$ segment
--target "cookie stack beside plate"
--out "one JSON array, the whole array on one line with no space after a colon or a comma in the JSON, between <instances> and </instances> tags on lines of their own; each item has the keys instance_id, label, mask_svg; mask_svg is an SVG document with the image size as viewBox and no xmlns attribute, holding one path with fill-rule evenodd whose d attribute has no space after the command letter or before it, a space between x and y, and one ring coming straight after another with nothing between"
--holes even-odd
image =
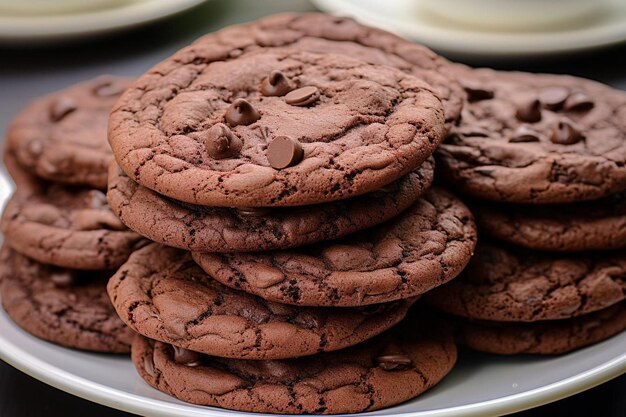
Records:
<instances>
[{"instance_id":1,"label":"cookie stack beside plate","mask_svg":"<svg viewBox=\"0 0 626 417\"><path fill-rule=\"evenodd\" d=\"M109 111L121 93L131 82L125 78L101 77L33 101L15 120L7 133L4 162L16 185L16 190L5 208L0 224L4 237L4 246L0 252L0 293L5 311L20 327L38 337L63 346L101 352L129 353L132 333L117 316L106 293L106 283L112 274L145 239L125 227L107 206L105 192L107 171L112 155L107 145L106 128Z\"/></svg>"},{"instance_id":2,"label":"cookie stack beside plate","mask_svg":"<svg viewBox=\"0 0 626 417\"><path fill-rule=\"evenodd\" d=\"M486 69L473 70L459 66L456 71L468 94L461 121L438 152L441 171L449 184L476 200L471 204L478 221L483 238L467 271L461 278L431 294L429 300L442 310L464 318L458 321L462 341L474 349L503 354L532 353L547 354L562 353L603 340L626 328L626 216L624 193L626 186L626 94L592 81L566 76L498 72Z\"/></svg>"},{"instance_id":3,"label":"cookie stack beside plate","mask_svg":"<svg viewBox=\"0 0 626 417\"><path fill-rule=\"evenodd\" d=\"M244 411L280 413L341 413L370 411L407 401L439 382L453 367L457 352L450 333L416 314L399 324L418 297L460 274L472 255L477 235L471 213L458 199L440 188L431 188L434 165L432 155L459 114L464 92L448 72L445 62L428 50L381 31L361 26L350 20L315 14L275 16L252 24L231 27L202 38L144 74L122 96L111 113L108 137L116 159L109 172L108 202L126 226L156 242L133 253L108 283L110 298L123 321L141 335L133 343L132 359L142 377L151 385L184 401Z\"/></svg>"}]
</instances>

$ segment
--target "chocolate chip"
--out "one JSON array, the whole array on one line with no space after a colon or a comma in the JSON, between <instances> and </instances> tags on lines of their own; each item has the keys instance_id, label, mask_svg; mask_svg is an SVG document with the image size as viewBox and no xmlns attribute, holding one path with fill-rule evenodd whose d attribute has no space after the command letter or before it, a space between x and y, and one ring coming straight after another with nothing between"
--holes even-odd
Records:
<instances>
[{"instance_id":1,"label":"chocolate chip","mask_svg":"<svg viewBox=\"0 0 626 417\"><path fill-rule=\"evenodd\" d=\"M59 97L50 104L49 111L49 116L52 121L57 122L59 121L69 114L73 112L77 109L77 104L75 100L69 97Z\"/></svg>"},{"instance_id":2,"label":"chocolate chip","mask_svg":"<svg viewBox=\"0 0 626 417\"><path fill-rule=\"evenodd\" d=\"M518 127L513 133L509 139L509 142L513 143L528 142L539 142L540 139L537 133L527 124L523 124Z\"/></svg>"},{"instance_id":3,"label":"chocolate chip","mask_svg":"<svg viewBox=\"0 0 626 417\"><path fill-rule=\"evenodd\" d=\"M282 72L278 70L273 70L267 78L264 79L261 85L260 90L263 95L268 96L283 96L289 92L293 89L293 84L286 75Z\"/></svg>"},{"instance_id":4,"label":"chocolate chip","mask_svg":"<svg viewBox=\"0 0 626 417\"><path fill-rule=\"evenodd\" d=\"M572 93L565 102L564 107L565 111L587 111L594 107L594 103L591 97L585 93L580 91Z\"/></svg>"},{"instance_id":5,"label":"chocolate chip","mask_svg":"<svg viewBox=\"0 0 626 417\"><path fill-rule=\"evenodd\" d=\"M384 355L376 358L376 362L379 367L387 371L393 371L404 370L408 368L412 365L411 359L404 355Z\"/></svg>"},{"instance_id":6,"label":"chocolate chip","mask_svg":"<svg viewBox=\"0 0 626 417\"><path fill-rule=\"evenodd\" d=\"M516 116L519 120L525 122L529 123L533 123L537 122L541 120L541 104L538 99L535 99L522 103L517 107Z\"/></svg>"},{"instance_id":7,"label":"chocolate chip","mask_svg":"<svg viewBox=\"0 0 626 417\"><path fill-rule=\"evenodd\" d=\"M208 153L213 159L222 159L232 157L238 155L243 145L242 141L235 135L233 133L229 127L222 123L218 123L210 128L205 134L205 138L204 143Z\"/></svg>"},{"instance_id":8,"label":"chocolate chip","mask_svg":"<svg viewBox=\"0 0 626 417\"><path fill-rule=\"evenodd\" d=\"M271 141L267 150L267 156L270 164L273 168L280 169L295 165L301 161L303 157L303 149L301 144L296 140L286 136L278 136Z\"/></svg>"},{"instance_id":9,"label":"chocolate chip","mask_svg":"<svg viewBox=\"0 0 626 417\"><path fill-rule=\"evenodd\" d=\"M202 365L203 359L203 355L199 353L175 346L172 346L174 351L174 359L175 363L184 365L190 367L196 367Z\"/></svg>"},{"instance_id":10,"label":"chocolate chip","mask_svg":"<svg viewBox=\"0 0 626 417\"><path fill-rule=\"evenodd\" d=\"M544 107L550 110L558 110L562 107L569 95L569 91L566 87L555 86L553 87L548 87L541 90L538 95L538 98Z\"/></svg>"},{"instance_id":11,"label":"chocolate chip","mask_svg":"<svg viewBox=\"0 0 626 417\"><path fill-rule=\"evenodd\" d=\"M476 86L472 85L464 85L464 89L467 94L467 98L469 102L474 102L491 99L494 97L494 91L477 85Z\"/></svg>"},{"instance_id":12,"label":"chocolate chip","mask_svg":"<svg viewBox=\"0 0 626 417\"><path fill-rule=\"evenodd\" d=\"M226 112L225 117L226 122L231 126L245 125L249 125L259 120L261 116L255 108L245 99L239 98L234 101L229 107Z\"/></svg>"},{"instance_id":13,"label":"chocolate chip","mask_svg":"<svg viewBox=\"0 0 626 417\"><path fill-rule=\"evenodd\" d=\"M558 126L554 129L550 139L553 143L557 144L568 145L574 144L584 139L584 135L577 129L568 121L563 120L558 122Z\"/></svg>"},{"instance_id":14,"label":"chocolate chip","mask_svg":"<svg viewBox=\"0 0 626 417\"><path fill-rule=\"evenodd\" d=\"M317 87L311 86L307 86L292 91L288 93L285 97L285 103L295 106L306 106L318 100L320 96L320 93Z\"/></svg>"},{"instance_id":15,"label":"chocolate chip","mask_svg":"<svg viewBox=\"0 0 626 417\"><path fill-rule=\"evenodd\" d=\"M55 272L50 275L50 278L56 287L68 287L74 284L74 278L71 273L67 272Z\"/></svg>"},{"instance_id":16,"label":"chocolate chip","mask_svg":"<svg viewBox=\"0 0 626 417\"><path fill-rule=\"evenodd\" d=\"M265 215L271 212L271 209L266 207L240 207L236 209L239 215L243 217L260 217Z\"/></svg>"},{"instance_id":17,"label":"chocolate chip","mask_svg":"<svg viewBox=\"0 0 626 417\"><path fill-rule=\"evenodd\" d=\"M125 89L125 87L122 83L117 83L114 81L108 80L95 87L93 91L96 96L103 97L119 96Z\"/></svg>"}]
</instances>

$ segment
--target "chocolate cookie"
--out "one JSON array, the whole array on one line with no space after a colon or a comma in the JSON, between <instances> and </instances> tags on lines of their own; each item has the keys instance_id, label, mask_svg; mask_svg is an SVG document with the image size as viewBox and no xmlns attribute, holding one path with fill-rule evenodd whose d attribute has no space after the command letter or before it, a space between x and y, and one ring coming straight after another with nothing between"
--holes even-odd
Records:
<instances>
[{"instance_id":1,"label":"chocolate cookie","mask_svg":"<svg viewBox=\"0 0 626 417\"><path fill-rule=\"evenodd\" d=\"M209 34L197 41L196 46L215 42L215 37L220 37L244 52L256 49L260 45L264 47L280 47L300 51L338 54L361 60L372 64L392 66L426 81L436 89L437 95L442 99L447 126L455 123L459 118L466 94L454 75L454 70L449 62L423 46L408 41L383 30L362 25L349 18L335 16L319 13L298 14L292 13L285 13L264 18L250 24L227 27L216 34Z\"/></svg>"},{"instance_id":2,"label":"chocolate cookie","mask_svg":"<svg viewBox=\"0 0 626 417\"><path fill-rule=\"evenodd\" d=\"M460 125L455 128L439 152L441 172L451 185L473 196L496 201L523 203L561 203L596 199L626 189L626 93L592 81L568 76L495 71L487 69L472 70L459 66L458 73L468 92L468 102L464 108Z\"/></svg>"},{"instance_id":3,"label":"chocolate cookie","mask_svg":"<svg viewBox=\"0 0 626 417\"><path fill-rule=\"evenodd\" d=\"M19 114L10 126L7 133L7 148L14 154L21 165L41 177L49 180L71 184L86 185L101 189L106 189L108 165L113 158L107 140L107 125L109 112L120 95L130 84L131 79L111 76L104 76L76 85L33 101Z\"/></svg>"},{"instance_id":4,"label":"chocolate cookie","mask_svg":"<svg viewBox=\"0 0 626 417\"><path fill-rule=\"evenodd\" d=\"M371 308L298 308L270 302L244 292L231 289L214 280L196 265L187 251L151 244L133 254L111 279L108 285L109 295L118 313L128 326L145 336L191 350L217 356L244 359L275 359L297 357L345 348L366 340L397 324L406 314L414 299L395 302Z\"/></svg>"},{"instance_id":5,"label":"chocolate cookie","mask_svg":"<svg viewBox=\"0 0 626 417\"><path fill-rule=\"evenodd\" d=\"M190 250L217 252L252 251L289 248L338 238L373 226L393 218L406 209L429 188L432 181L434 164L430 158L416 171L379 190L346 200L309 206L266 209L243 209L197 206L181 203L160 195L136 183L125 175L115 164L111 165L107 198L112 209L128 227L152 240L171 246Z\"/></svg>"},{"instance_id":6,"label":"chocolate cookie","mask_svg":"<svg viewBox=\"0 0 626 417\"><path fill-rule=\"evenodd\" d=\"M417 296L454 278L465 266L472 255L476 238L476 230L471 213L461 202L447 192L434 188L401 215L382 225L336 241L323 243L304 248L260 253L220 254L193 252L194 259L210 275L226 285L252 293L268 300L297 305L326 306L355 306L379 303Z\"/></svg>"},{"instance_id":7,"label":"chocolate cookie","mask_svg":"<svg viewBox=\"0 0 626 417\"><path fill-rule=\"evenodd\" d=\"M399 404L415 397L435 385L449 373L456 361L457 351L450 335L437 335L435 331L424 331L408 327L402 332L393 330L369 341L348 349L297 359L260 361L225 359L198 354L138 336L133 341L132 360L143 379L155 388L188 402L250 412L289 414L333 414L371 411Z\"/></svg>"},{"instance_id":8,"label":"chocolate cookie","mask_svg":"<svg viewBox=\"0 0 626 417\"><path fill-rule=\"evenodd\" d=\"M106 197L102 191L91 188L54 184L30 176L10 162L10 158L5 158L7 166L17 185L17 189L7 204L0 220L0 227L4 235L5 242L15 250L43 263L74 269L108 269L115 268L122 264L133 250L144 243L144 239L124 226L107 205Z\"/></svg>"},{"instance_id":9,"label":"chocolate cookie","mask_svg":"<svg viewBox=\"0 0 626 417\"><path fill-rule=\"evenodd\" d=\"M243 54L218 33L209 41L198 43L182 50L141 77L122 97L111 114L109 139L119 165L132 180L159 193L188 203L211 206L242 207L309 205L349 198L381 188L419 167L435 150L443 136L443 113L440 101L426 83L397 69L367 63L339 55L308 53L260 46L253 52Z\"/></svg>"},{"instance_id":10,"label":"chocolate cookie","mask_svg":"<svg viewBox=\"0 0 626 417\"><path fill-rule=\"evenodd\" d=\"M591 254L558 257L519 249L496 246L483 242L477 248L475 255L462 275L452 282L435 290L427 295L428 301L441 310L460 316L483 320L531 322L541 320L553 320L569 318L606 308L626 299L626 258L623 253Z\"/></svg>"},{"instance_id":11,"label":"chocolate cookie","mask_svg":"<svg viewBox=\"0 0 626 417\"><path fill-rule=\"evenodd\" d=\"M604 250L626 248L626 193L618 193L597 201L554 205L476 205L474 213L482 231L490 236L528 248L540 250L569 252L573 251Z\"/></svg>"},{"instance_id":12,"label":"chocolate cookie","mask_svg":"<svg viewBox=\"0 0 626 417\"><path fill-rule=\"evenodd\" d=\"M476 350L491 353L508 355L529 353L534 354L560 354L569 352L607 339L626 329L626 306L621 303L609 308L586 315L570 319L532 323L512 323L467 321L460 325L459 330L460 342Z\"/></svg>"},{"instance_id":13,"label":"chocolate cookie","mask_svg":"<svg viewBox=\"0 0 626 417\"><path fill-rule=\"evenodd\" d=\"M0 252L0 292L4 309L14 322L22 328L35 336L53 343L68 347L100 352L123 353L129 352L133 332L119 319L106 294L106 282L111 273L104 271L90 272L62 269L42 264L21 255L5 246Z\"/></svg>"}]
</instances>

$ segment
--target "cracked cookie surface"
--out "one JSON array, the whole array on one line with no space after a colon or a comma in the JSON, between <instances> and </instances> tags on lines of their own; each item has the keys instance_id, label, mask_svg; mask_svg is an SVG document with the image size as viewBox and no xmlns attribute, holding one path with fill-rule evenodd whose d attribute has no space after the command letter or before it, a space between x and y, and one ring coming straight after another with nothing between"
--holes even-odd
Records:
<instances>
[{"instance_id":1,"label":"cracked cookie surface","mask_svg":"<svg viewBox=\"0 0 626 417\"><path fill-rule=\"evenodd\" d=\"M172 346L137 336L133 341L132 360L143 379L154 387L184 401L242 411L288 414L333 414L371 411L399 404L417 396L435 385L448 374L456 361L457 351L451 337L434 331L421 331L414 327L407 327L403 333L393 330L354 347L338 351L297 359L262 361L251 361L219 358L174 351Z\"/></svg>"},{"instance_id":2,"label":"cracked cookie surface","mask_svg":"<svg viewBox=\"0 0 626 417\"><path fill-rule=\"evenodd\" d=\"M106 282L112 271L80 271L63 269L41 264L14 251L5 246L0 252L0 292L4 309L11 319L22 328L37 337L67 347L99 352L120 353L129 353L133 333L118 317L106 293Z\"/></svg>"},{"instance_id":3,"label":"cracked cookie surface","mask_svg":"<svg viewBox=\"0 0 626 417\"><path fill-rule=\"evenodd\" d=\"M315 204L349 198L381 188L417 168L433 153L443 136L443 112L440 101L426 83L395 68L370 64L339 55L309 53L257 45L252 52L244 53L232 43L232 37L217 33L180 51L142 76L124 93L112 112L109 127L109 139L118 164L132 180L163 195L191 204L230 207L287 206ZM272 146L280 138L289 140L295 152L285 167L272 160ZM283 96L266 93L264 85L270 78L276 82L280 80L293 91ZM284 143L281 151L289 150Z\"/></svg>"},{"instance_id":4,"label":"cracked cookie surface","mask_svg":"<svg viewBox=\"0 0 626 417\"><path fill-rule=\"evenodd\" d=\"M256 296L229 288L211 278L194 262L187 251L152 244L134 253L110 280L107 291L119 315L129 326L142 335L187 349L211 355L242 359L274 359L298 357L345 348L373 337L398 323L406 314L414 299L394 302L372 308L298 308L266 301Z\"/></svg>"},{"instance_id":5,"label":"cracked cookie surface","mask_svg":"<svg viewBox=\"0 0 626 417\"><path fill-rule=\"evenodd\" d=\"M437 308L452 314L482 320L531 322L541 320L554 320L570 318L606 308L626 299L626 259L622 253L578 254L570 256L565 255L555 256L513 248L498 246L483 241L476 249L476 253L461 276L452 282L433 291L426 296L428 301Z\"/></svg>"},{"instance_id":6,"label":"cracked cookie surface","mask_svg":"<svg viewBox=\"0 0 626 417\"><path fill-rule=\"evenodd\" d=\"M473 210L482 231L492 237L524 247L539 250L568 252L594 250L608 250L626 248L626 193L618 193L596 201L555 205L485 205L477 204Z\"/></svg>"},{"instance_id":7,"label":"cracked cookie surface","mask_svg":"<svg viewBox=\"0 0 626 417\"><path fill-rule=\"evenodd\" d=\"M439 152L439 168L450 185L475 197L504 202L529 203L562 203L597 199L626 189L626 93L592 81L568 76L495 71L487 69L472 70L458 65L457 72L469 93L460 124L454 128Z\"/></svg>"},{"instance_id":8,"label":"cracked cookie surface","mask_svg":"<svg viewBox=\"0 0 626 417\"><path fill-rule=\"evenodd\" d=\"M373 226L395 217L416 201L432 184L434 164L430 158L417 170L379 190L346 200L309 206L244 211L231 208L195 206L169 199L139 185L125 175L116 165L112 165L109 174L109 187L107 198L112 209L129 228L152 240L166 245L194 251L225 252L254 251L290 248L338 238Z\"/></svg>"},{"instance_id":9,"label":"cracked cookie surface","mask_svg":"<svg viewBox=\"0 0 626 417\"><path fill-rule=\"evenodd\" d=\"M459 200L441 189L433 188L402 214L386 223L336 241L320 243L306 248L256 253L242 253L222 254L193 252L194 260L213 277L228 286L261 296L266 299L287 304L321 306L358 306L385 302L419 295L450 280L460 273L472 255L476 239L476 230L471 213Z\"/></svg>"},{"instance_id":10,"label":"cracked cookie surface","mask_svg":"<svg viewBox=\"0 0 626 417\"><path fill-rule=\"evenodd\" d=\"M36 260L47 264L76 269L112 269L122 264L133 250L144 243L144 239L124 226L107 205L106 196L102 191L86 187L55 184L32 177L21 168L8 155L4 158L8 169L16 184L17 189L9 200L0 220L0 227L3 233L5 242L15 250Z\"/></svg>"},{"instance_id":11,"label":"cracked cookie surface","mask_svg":"<svg viewBox=\"0 0 626 417\"><path fill-rule=\"evenodd\" d=\"M71 184L87 185L100 189L106 189L108 165L113 158L107 139L108 114L124 89L130 85L132 79L120 77L103 76L34 100L19 114L11 124L7 132L7 147L15 156L20 164L43 178L53 181Z\"/></svg>"},{"instance_id":12,"label":"cracked cookie surface","mask_svg":"<svg viewBox=\"0 0 626 417\"><path fill-rule=\"evenodd\" d=\"M626 329L626 305L620 304L593 313L570 319L531 323L507 323L472 321L459 324L459 342L473 349L485 352L508 355L519 354L563 354L607 339Z\"/></svg>"}]
</instances>

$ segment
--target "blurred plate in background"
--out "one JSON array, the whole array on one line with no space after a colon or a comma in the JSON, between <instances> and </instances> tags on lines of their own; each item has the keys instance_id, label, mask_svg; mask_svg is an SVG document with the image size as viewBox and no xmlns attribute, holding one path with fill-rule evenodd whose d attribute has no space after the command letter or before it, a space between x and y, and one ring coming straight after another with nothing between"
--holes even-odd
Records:
<instances>
[{"instance_id":1,"label":"blurred plate in background","mask_svg":"<svg viewBox=\"0 0 626 417\"><path fill-rule=\"evenodd\" d=\"M131 28L171 16L207 1L208 0L126 0L124 1L112 1L108 7L106 2L96 8L91 9L86 7L73 11L57 8L57 12L51 13L19 12L8 7L4 8L0 7L0 44L9 46L27 44L42 44L73 40L82 39ZM65 0L49 0L61 3ZM20 0L3 0L7 2Z\"/></svg>"},{"instance_id":2,"label":"blurred plate in background","mask_svg":"<svg viewBox=\"0 0 626 417\"><path fill-rule=\"evenodd\" d=\"M412 40L420 42L449 56L464 57L481 57L490 58L564 53L592 49L618 43L626 40L626 0L607 0L602 10L585 18L559 25L525 31L493 27L482 27L478 25L463 25L431 13L416 0L313 0L314 4L322 10L344 16L350 16L366 24L378 26Z\"/></svg>"}]
</instances>

